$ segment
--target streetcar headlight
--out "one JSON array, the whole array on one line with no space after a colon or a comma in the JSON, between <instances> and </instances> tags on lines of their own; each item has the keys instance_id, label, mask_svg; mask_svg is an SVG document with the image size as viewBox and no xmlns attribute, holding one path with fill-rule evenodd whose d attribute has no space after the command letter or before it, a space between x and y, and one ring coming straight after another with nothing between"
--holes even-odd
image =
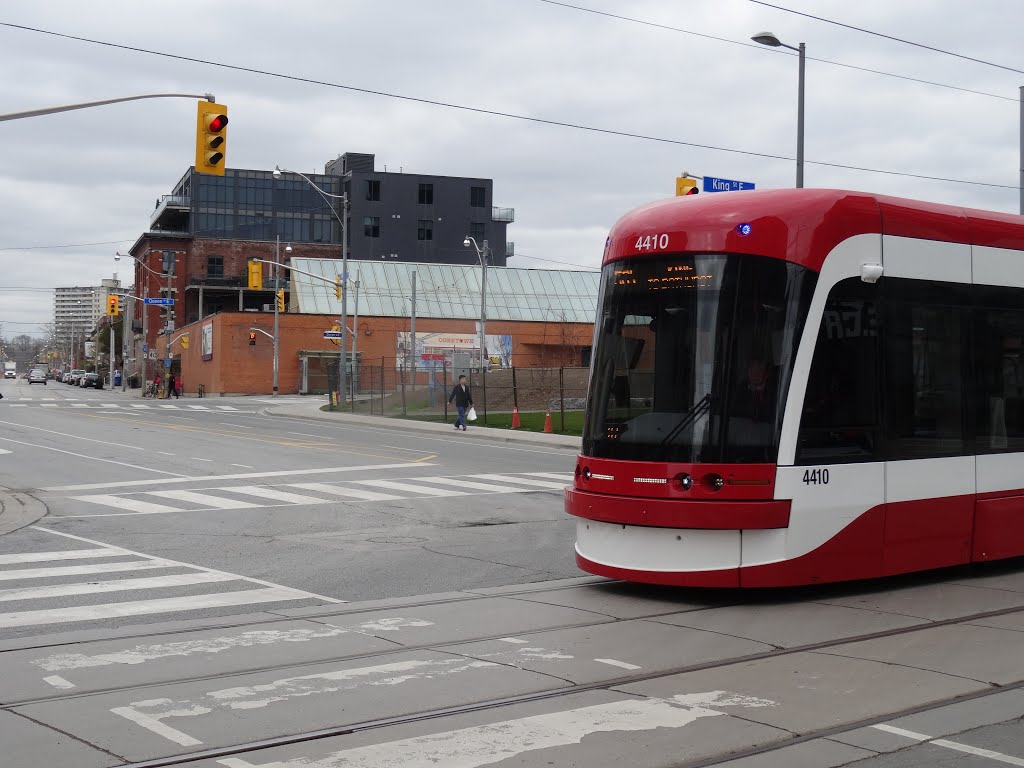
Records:
<instances>
[{"instance_id":1,"label":"streetcar headlight","mask_svg":"<svg viewBox=\"0 0 1024 768\"><path fill-rule=\"evenodd\" d=\"M692 476L686 473L682 473L677 476L677 480L680 486L684 491L688 491L692 488L693 484L693 480Z\"/></svg>"},{"instance_id":2,"label":"streetcar headlight","mask_svg":"<svg viewBox=\"0 0 1024 768\"><path fill-rule=\"evenodd\" d=\"M705 481L712 491L720 491L724 486L725 482L723 477L715 472L705 477Z\"/></svg>"},{"instance_id":3,"label":"streetcar headlight","mask_svg":"<svg viewBox=\"0 0 1024 768\"><path fill-rule=\"evenodd\" d=\"M590 481L589 480L591 479L592 473L589 467L585 467L583 470L583 474L584 480Z\"/></svg>"}]
</instances>

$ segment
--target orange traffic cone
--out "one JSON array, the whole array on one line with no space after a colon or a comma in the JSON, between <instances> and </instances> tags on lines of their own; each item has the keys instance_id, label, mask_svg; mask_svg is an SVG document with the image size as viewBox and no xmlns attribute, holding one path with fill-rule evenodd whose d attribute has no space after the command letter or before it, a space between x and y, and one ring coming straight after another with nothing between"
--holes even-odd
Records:
<instances>
[{"instance_id":1,"label":"orange traffic cone","mask_svg":"<svg viewBox=\"0 0 1024 768\"><path fill-rule=\"evenodd\" d=\"M514 406L512 417L511 425L511 429L515 429L520 428L520 421L517 406Z\"/></svg>"},{"instance_id":2,"label":"orange traffic cone","mask_svg":"<svg viewBox=\"0 0 1024 768\"><path fill-rule=\"evenodd\" d=\"M550 407L546 413L545 421L544 423L543 432L548 433L552 433L553 431L552 425Z\"/></svg>"}]
</instances>

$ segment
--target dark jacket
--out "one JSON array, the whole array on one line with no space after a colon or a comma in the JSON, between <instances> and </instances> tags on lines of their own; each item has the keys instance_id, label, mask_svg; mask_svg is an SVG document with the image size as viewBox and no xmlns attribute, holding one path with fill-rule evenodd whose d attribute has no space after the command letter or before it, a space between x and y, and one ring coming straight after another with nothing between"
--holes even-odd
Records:
<instances>
[{"instance_id":1,"label":"dark jacket","mask_svg":"<svg viewBox=\"0 0 1024 768\"><path fill-rule=\"evenodd\" d=\"M473 405L473 402L469 386L463 386L456 383L447 402L451 403L454 399L456 406L469 407Z\"/></svg>"}]
</instances>

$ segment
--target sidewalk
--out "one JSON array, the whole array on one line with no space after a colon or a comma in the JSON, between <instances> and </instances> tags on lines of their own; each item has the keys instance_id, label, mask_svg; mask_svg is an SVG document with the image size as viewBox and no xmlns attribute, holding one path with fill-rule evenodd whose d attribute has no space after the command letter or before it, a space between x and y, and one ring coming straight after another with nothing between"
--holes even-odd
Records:
<instances>
[{"instance_id":1,"label":"sidewalk","mask_svg":"<svg viewBox=\"0 0 1024 768\"><path fill-rule=\"evenodd\" d=\"M433 433L451 438L454 431L451 424L378 416L359 415L343 412L319 410L326 403L321 397L310 397L308 402L274 405L264 408L259 412L270 415L336 423L347 426L367 426L404 432ZM459 438L478 439L518 444L542 445L551 447L580 450L581 438L577 436L531 432L521 432L505 429L490 428L483 426L472 426L464 433L459 433Z\"/></svg>"}]
</instances>

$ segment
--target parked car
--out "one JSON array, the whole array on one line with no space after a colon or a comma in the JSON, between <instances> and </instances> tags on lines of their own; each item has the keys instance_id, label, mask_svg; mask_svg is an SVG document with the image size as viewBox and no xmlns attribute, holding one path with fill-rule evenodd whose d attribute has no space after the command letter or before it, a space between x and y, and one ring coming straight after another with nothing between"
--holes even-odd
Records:
<instances>
[{"instance_id":1,"label":"parked car","mask_svg":"<svg viewBox=\"0 0 1024 768\"><path fill-rule=\"evenodd\" d=\"M86 388L93 387L91 388L102 389L103 387L103 379L99 374L92 372L86 373L80 378L80 386Z\"/></svg>"},{"instance_id":2,"label":"parked car","mask_svg":"<svg viewBox=\"0 0 1024 768\"><path fill-rule=\"evenodd\" d=\"M41 369L34 369L30 371L28 378L28 382L30 385L34 383L40 383L47 384L47 379L45 370Z\"/></svg>"},{"instance_id":3,"label":"parked car","mask_svg":"<svg viewBox=\"0 0 1024 768\"><path fill-rule=\"evenodd\" d=\"M8 369L4 373L4 379L17 379L17 374L15 370Z\"/></svg>"},{"instance_id":4,"label":"parked car","mask_svg":"<svg viewBox=\"0 0 1024 768\"><path fill-rule=\"evenodd\" d=\"M70 372L70 377L68 383L72 385L78 385L80 378L87 372L83 369L72 369Z\"/></svg>"}]
</instances>

